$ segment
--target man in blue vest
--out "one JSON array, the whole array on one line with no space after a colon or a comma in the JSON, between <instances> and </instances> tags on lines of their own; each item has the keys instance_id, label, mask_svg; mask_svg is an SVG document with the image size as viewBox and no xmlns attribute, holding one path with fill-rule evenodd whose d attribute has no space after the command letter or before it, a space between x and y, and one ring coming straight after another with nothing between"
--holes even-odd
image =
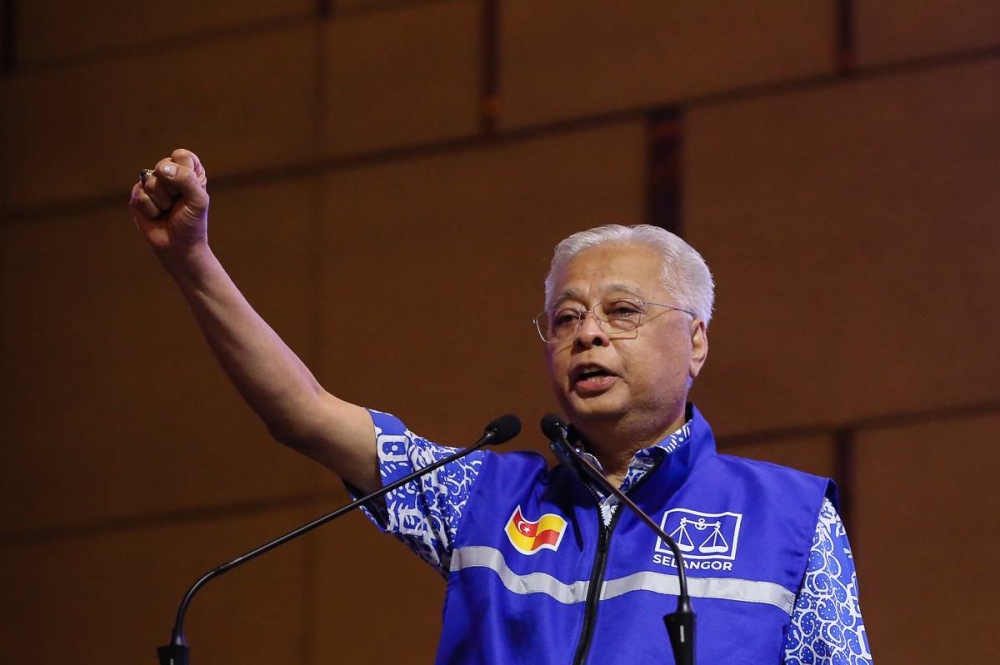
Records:
<instances>
[{"instance_id":1,"label":"man in blue vest","mask_svg":"<svg viewBox=\"0 0 1000 665\"><path fill-rule=\"evenodd\" d=\"M850 552L830 481L781 467L717 454L711 429L686 397L706 358L713 299L712 277L700 255L678 237L656 227L611 225L575 234L558 245L545 286L545 309L536 319L553 392L572 425L572 442L675 539L683 552L698 623L698 663L871 663ZM677 562L660 540L613 498L559 466L550 470L539 454L478 452L391 493L369 516L446 576L449 585L438 662L500 665L508 663L665 663L672 657L660 618L675 607ZM180 149L164 159L133 188L130 206L136 224L186 297L205 336L234 383L278 439L326 465L358 492L370 491L452 452L410 432L396 417L350 404L327 393L245 300L212 253L207 242L208 197L204 170L195 154Z\"/></svg>"}]
</instances>

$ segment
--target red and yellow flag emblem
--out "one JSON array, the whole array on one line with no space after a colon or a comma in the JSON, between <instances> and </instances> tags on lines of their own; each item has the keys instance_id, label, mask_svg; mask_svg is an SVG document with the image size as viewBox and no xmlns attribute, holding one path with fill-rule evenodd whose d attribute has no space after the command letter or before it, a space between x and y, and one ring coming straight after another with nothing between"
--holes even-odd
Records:
<instances>
[{"instance_id":1,"label":"red and yellow flag emblem","mask_svg":"<svg viewBox=\"0 0 1000 665\"><path fill-rule=\"evenodd\" d=\"M506 533L513 546L521 553L531 555L543 549L557 550L565 532L567 524L566 520L557 514L544 514L536 521L529 521L523 517L520 506L518 506L509 520L505 528Z\"/></svg>"}]
</instances>

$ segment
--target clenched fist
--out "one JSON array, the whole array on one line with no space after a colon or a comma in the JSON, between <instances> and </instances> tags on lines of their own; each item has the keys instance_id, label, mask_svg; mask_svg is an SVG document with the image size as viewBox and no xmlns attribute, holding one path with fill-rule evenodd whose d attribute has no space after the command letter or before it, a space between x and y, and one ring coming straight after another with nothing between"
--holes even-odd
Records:
<instances>
[{"instance_id":1,"label":"clenched fist","mask_svg":"<svg viewBox=\"0 0 1000 665\"><path fill-rule=\"evenodd\" d=\"M197 155L187 150L177 149L170 156L159 161L151 173L133 186L129 205L135 225L158 254L173 253L182 254L187 251L207 244L207 220L209 204L206 173Z\"/></svg>"}]
</instances>

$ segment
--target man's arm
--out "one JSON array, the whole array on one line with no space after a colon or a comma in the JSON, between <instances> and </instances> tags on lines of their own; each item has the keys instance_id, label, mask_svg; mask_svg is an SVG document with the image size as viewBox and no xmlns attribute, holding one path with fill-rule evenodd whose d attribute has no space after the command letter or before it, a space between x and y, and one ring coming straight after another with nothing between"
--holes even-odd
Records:
<instances>
[{"instance_id":1,"label":"man's arm","mask_svg":"<svg viewBox=\"0 0 1000 665\"><path fill-rule=\"evenodd\" d=\"M207 229L209 201L205 172L196 154L178 149L157 164L153 175L133 186L130 203L133 220L187 300L203 334L230 379L277 440L317 460L364 493L380 487L372 422L366 410L327 393L309 370L247 302L209 247Z\"/></svg>"},{"instance_id":2,"label":"man's arm","mask_svg":"<svg viewBox=\"0 0 1000 665\"><path fill-rule=\"evenodd\" d=\"M857 577L850 547L842 520L831 502L826 498L820 512L803 583L797 597L785 646L784 665L830 665L842 663L846 665L871 665L872 660L858 599Z\"/></svg>"}]
</instances>

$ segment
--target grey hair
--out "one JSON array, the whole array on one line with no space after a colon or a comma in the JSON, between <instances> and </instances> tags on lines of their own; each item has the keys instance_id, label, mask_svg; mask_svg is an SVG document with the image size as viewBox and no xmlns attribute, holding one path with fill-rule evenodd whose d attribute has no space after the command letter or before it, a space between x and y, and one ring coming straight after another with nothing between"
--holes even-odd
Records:
<instances>
[{"instance_id":1,"label":"grey hair","mask_svg":"<svg viewBox=\"0 0 1000 665\"><path fill-rule=\"evenodd\" d=\"M578 254L585 249L612 243L645 245L657 251L661 256L663 265L662 282L678 306L691 311L708 326L712 315L714 299L714 282L708 267L701 255L680 237L659 227L644 224L631 226L609 224L573 234L559 243L556 247L548 275L545 280L545 306L547 310L551 308L558 273Z\"/></svg>"}]
</instances>

